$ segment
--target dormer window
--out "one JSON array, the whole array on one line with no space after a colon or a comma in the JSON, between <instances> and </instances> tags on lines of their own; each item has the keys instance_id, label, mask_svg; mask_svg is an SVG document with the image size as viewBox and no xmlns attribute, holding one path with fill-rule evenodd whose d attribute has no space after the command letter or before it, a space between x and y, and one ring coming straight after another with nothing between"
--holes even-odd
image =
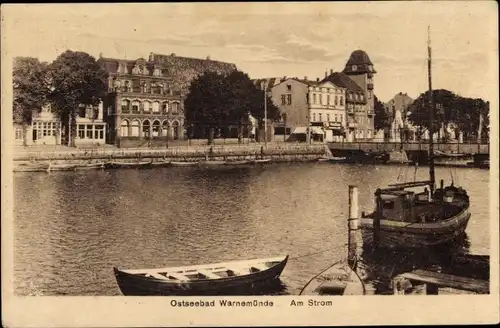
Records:
<instances>
[{"instance_id":1,"label":"dormer window","mask_svg":"<svg viewBox=\"0 0 500 328\"><path fill-rule=\"evenodd\" d=\"M156 76L161 76L161 70L159 68L155 68L153 72L153 75Z\"/></svg>"},{"instance_id":2,"label":"dormer window","mask_svg":"<svg viewBox=\"0 0 500 328\"><path fill-rule=\"evenodd\" d=\"M287 91L290 92L292 91L292 87L289 83L287 86Z\"/></svg>"},{"instance_id":3,"label":"dormer window","mask_svg":"<svg viewBox=\"0 0 500 328\"><path fill-rule=\"evenodd\" d=\"M352 65L352 71L357 71L357 65Z\"/></svg>"}]
</instances>

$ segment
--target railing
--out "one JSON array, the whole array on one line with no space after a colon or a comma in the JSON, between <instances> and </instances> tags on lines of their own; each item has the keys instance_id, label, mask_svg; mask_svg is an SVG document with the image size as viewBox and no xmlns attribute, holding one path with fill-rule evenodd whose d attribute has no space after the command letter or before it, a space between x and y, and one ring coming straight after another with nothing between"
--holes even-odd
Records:
<instances>
[{"instance_id":1,"label":"railing","mask_svg":"<svg viewBox=\"0 0 500 328\"><path fill-rule=\"evenodd\" d=\"M392 151L397 150L420 151L429 151L429 144L426 142L383 142L361 141L355 141L353 142L336 142L328 143L329 149L363 150L364 151ZM434 150L437 151L458 153L471 154L490 154L489 143L434 143Z\"/></svg>"}]
</instances>

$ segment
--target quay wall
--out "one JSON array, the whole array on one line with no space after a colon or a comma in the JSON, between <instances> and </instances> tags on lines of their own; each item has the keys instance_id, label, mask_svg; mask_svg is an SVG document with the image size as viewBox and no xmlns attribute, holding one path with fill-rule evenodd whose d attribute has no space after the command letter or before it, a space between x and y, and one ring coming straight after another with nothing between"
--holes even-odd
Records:
<instances>
[{"instance_id":1,"label":"quay wall","mask_svg":"<svg viewBox=\"0 0 500 328\"><path fill-rule=\"evenodd\" d=\"M403 150L407 152L415 152L424 151L428 152L429 144L422 142L423 143L413 142L409 143L393 142L332 142L327 144L332 152L352 151L375 152L387 152ZM473 143L434 143L434 150L437 151L458 153L465 154L489 154L490 151L488 143L481 144Z\"/></svg>"},{"instance_id":2,"label":"quay wall","mask_svg":"<svg viewBox=\"0 0 500 328\"><path fill-rule=\"evenodd\" d=\"M207 159L218 160L271 158L277 161L310 160L319 158L325 155L325 148L324 144L298 144L269 144L266 146L262 144L220 145L204 145L182 146L157 149L142 148L130 149L117 148L103 149L77 149L69 148L62 150L35 150L31 151L27 149L18 152L14 152L14 162L20 162L55 161L59 162L90 161L124 159L169 159L179 161L205 160Z\"/></svg>"}]
</instances>

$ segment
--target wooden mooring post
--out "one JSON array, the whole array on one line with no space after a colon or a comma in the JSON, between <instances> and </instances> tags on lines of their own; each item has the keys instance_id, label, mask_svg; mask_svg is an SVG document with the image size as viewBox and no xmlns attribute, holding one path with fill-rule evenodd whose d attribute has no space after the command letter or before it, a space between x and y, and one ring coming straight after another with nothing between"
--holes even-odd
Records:
<instances>
[{"instance_id":1,"label":"wooden mooring post","mask_svg":"<svg viewBox=\"0 0 500 328\"><path fill-rule=\"evenodd\" d=\"M354 269L357 262L357 235L359 219L358 196L358 187L349 184L349 203L348 226L348 263L350 267Z\"/></svg>"}]
</instances>

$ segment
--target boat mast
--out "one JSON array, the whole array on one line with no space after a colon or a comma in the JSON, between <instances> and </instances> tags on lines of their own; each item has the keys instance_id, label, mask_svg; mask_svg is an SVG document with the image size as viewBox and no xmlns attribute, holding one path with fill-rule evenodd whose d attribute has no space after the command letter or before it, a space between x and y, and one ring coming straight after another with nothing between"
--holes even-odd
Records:
<instances>
[{"instance_id":1,"label":"boat mast","mask_svg":"<svg viewBox=\"0 0 500 328\"><path fill-rule=\"evenodd\" d=\"M429 168L430 188L431 196L433 196L435 188L435 181L434 158L433 136L434 132L433 130L435 104L433 94L432 88L431 61L431 49L430 30L430 26L428 26L428 80L429 90L428 94L429 108Z\"/></svg>"}]
</instances>

